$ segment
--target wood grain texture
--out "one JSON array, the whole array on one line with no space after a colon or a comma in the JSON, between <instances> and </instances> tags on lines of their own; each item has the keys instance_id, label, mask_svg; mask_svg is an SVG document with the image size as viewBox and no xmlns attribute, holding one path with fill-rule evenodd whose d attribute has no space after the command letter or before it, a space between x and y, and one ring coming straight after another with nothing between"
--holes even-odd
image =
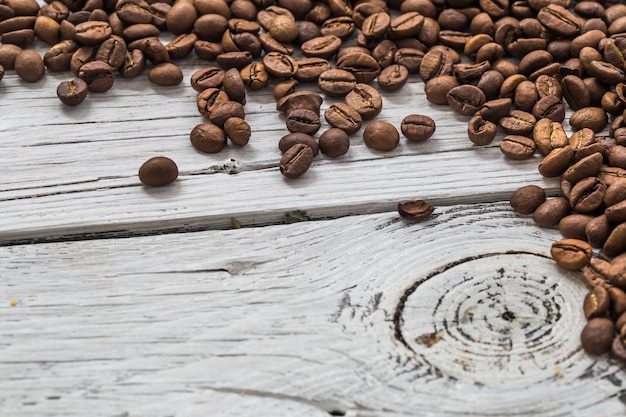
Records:
<instances>
[{"instance_id":1,"label":"wood grain texture","mask_svg":"<svg viewBox=\"0 0 626 417\"><path fill-rule=\"evenodd\" d=\"M268 227L103 240L0 247L0 316L4 319L0 331L0 409L3 415L44 416L249 416L282 415L409 416L508 415L531 416L622 416L625 410L624 369L611 358L587 356L580 348L579 332L585 322L580 305L587 290L578 274L560 270L548 257L549 243L558 238L558 231L537 229L528 218L515 215L506 203L439 206L431 218L419 223L407 223L392 212Z\"/></svg>"}]
</instances>

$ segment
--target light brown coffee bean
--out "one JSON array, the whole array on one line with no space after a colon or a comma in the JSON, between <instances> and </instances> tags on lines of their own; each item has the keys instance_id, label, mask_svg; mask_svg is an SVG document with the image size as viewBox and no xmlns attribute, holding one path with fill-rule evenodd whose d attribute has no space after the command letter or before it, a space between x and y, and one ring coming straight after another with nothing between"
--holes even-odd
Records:
<instances>
[{"instance_id":1,"label":"light brown coffee bean","mask_svg":"<svg viewBox=\"0 0 626 417\"><path fill-rule=\"evenodd\" d=\"M178 167L174 161L164 156L158 156L149 159L143 163L138 172L139 178L142 183L149 186L163 186L171 183L177 179L178 175Z\"/></svg>"},{"instance_id":2,"label":"light brown coffee bean","mask_svg":"<svg viewBox=\"0 0 626 417\"><path fill-rule=\"evenodd\" d=\"M151 82L158 85L163 86L173 86L177 85L181 83L183 79L183 74L181 69L176 65L171 63L167 63L156 64L148 73L148 77Z\"/></svg>"},{"instance_id":3,"label":"light brown coffee bean","mask_svg":"<svg viewBox=\"0 0 626 417\"><path fill-rule=\"evenodd\" d=\"M605 316L611 305L611 297L608 289L603 286L599 285L593 288L585 297L583 303L583 311L586 318L588 319Z\"/></svg>"},{"instance_id":4,"label":"light brown coffee bean","mask_svg":"<svg viewBox=\"0 0 626 417\"><path fill-rule=\"evenodd\" d=\"M282 175L288 178L298 178L308 171L312 163L313 157L313 152L311 148L303 144L295 144L284 153L279 164L280 171Z\"/></svg>"},{"instance_id":5,"label":"light brown coffee bean","mask_svg":"<svg viewBox=\"0 0 626 417\"><path fill-rule=\"evenodd\" d=\"M428 217L433 213L435 208L433 205L429 204L423 200L418 200L414 201L410 201L399 203L397 208L400 215L405 219L413 221L420 221Z\"/></svg>"},{"instance_id":6,"label":"light brown coffee bean","mask_svg":"<svg viewBox=\"0 0 626 417\"><path fill-rule=\"evenodd\" d=\"M588 243L582 240L574 239L563 239L552 244L551 249L551 255L557 264L562 267L569 270L578 270L589 263L592 255L592 248Z\"/></svg>"},{"instance_id":7,"label":"light brown coffee bean","mask_svg":"<svg viewBox=\"0 0 626 417\"><path fill-rule=\"evenodd\" d=\"M200 151L207 153L216 153L221 151L226 144L226 134L221 128L211 123L201 123L193 128L190 134L190 139L193 146Z\"/></svg>"},{"instance_id":8,"label":"light brown coffee bean","mask_svg":"<svg viewBox=\"0 0 626 417\"><path fill-rule=\"evenodd\" d=\"M510 203L511 207L520 214L532 214L540 205L546 201L546 194L543 188L535 185L528 185L519 188L510 196Z\"/></svg>"},{"instance_id":9,"label":"light brown coffee bean","mask_svg":"<svg viewBox=\"0 0 626 417\"><path fill-rule=\"evenodd\" d=\"M340 129L336 128L332 128L320 134L319 141L319 148L322 153L330 157L338 157L346 154L350 146L350 139L347 133Z\"/></svg>"},{"instance_id":10,"label":"light brown coffee bean","mask_svg":"<svg viewBox=\"0 0 626 417\"><path fill-rule=\"evenodd\" d=\"M24 50L15 57L14 66L16 74L23 80L29 82L36 82L42 79L45 74L45 65L41 56L35 50Z\"/></svg>"},{"instance_id":11,"label":"light brown coffee bean","mask_svg":"<svg viewBox=\"0 0 626 417\"><path fill-rule=\"evenodd\" d=\"M234 144L238 146L243 146L247 145L251 136L251 128L249 124L242 118L238 117L230 117L225 121L223 129L226 135L231 141Z\"/></svg>"},{"instance_id":12,"label":"light brown coffee bean","mask_svg":"<svg viewBox=\"0 0 626 417\"><path fill-rule=\"evenodd\" d=\"M535 144L533 140L527 137L518 135L507 135L502 140L499 146L502 153L507 157L514 160L523 160L531 158L535 151Z\"/></svg>"},{"instance_id":13,"label":"light brown coffee bean","mask_svg":"<svg viewBox=\"0 0 626 417\"><path fill-rule=\"evenodd\" d=\"M558 225L561 219L571 213L569 201L562 197L553 197L555 198L548 199L537 207L533 215L533 219L538 226L546 228L552 228Z\"/></svg>"},{"instance_id":14,"label":"light brown coffee bean","mask_svg":"<svg viewBox=\"0 0 626 417\"><path fill-rule=\"evenodd\" d=\"M390 151L396 148L399 142L399 134L396 128L391 123L383 121L373 121L366 126L363 133L363 139L366 146L373 149L383 151Z\"/></svg>"}]
</instances>

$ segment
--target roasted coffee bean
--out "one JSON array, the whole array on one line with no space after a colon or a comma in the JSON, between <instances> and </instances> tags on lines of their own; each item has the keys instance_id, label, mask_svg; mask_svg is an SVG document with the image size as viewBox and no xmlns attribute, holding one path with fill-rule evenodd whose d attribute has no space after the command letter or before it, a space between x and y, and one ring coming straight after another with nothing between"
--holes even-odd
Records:
<instances>
[{"instance_id":1,"label":"roasted coffee bean","mask_svg":"<svg viewBox=\"0 0 626 417\"><path fill-rule=\"evenodd\" d=\"M612 148L611 148L608 154L608 158L610 166L618 167L626 169L626 146L618 145Z\"/></svg>"},{"instance_id":2,"label":"roasted coffee bean","mask_svg":"<svg viewBox=\"0 0 626 417\"><path fill-rule=\"evenodd\" d=\"M343 130L349 135L357 132L362 127L362 118L358 111L350 105L343 103L336 103L327 108L324 114L325 119L331 126L339 128Z\"/></svg>"},{"instance_id":3,"label":"roasted coffee bean","mask_svg":"<svg viewBox=\"0 0 626 417\"><path fill-rule=\"evenodd\" d=\"M426 82L424 89L427 100L433 104L444 105L448 105L446 95L451 89L460 85L459 81L453 75L444 75L435 77Z\"/></svg>"},{"instance_id":4,"label":"roasted coffee bean","mask_svg":"<svg viewBox=\"0 0 626 417\"><path fill-rule=\"evenodd\" d=\"M298 72L298 65L294 59L290 56L279 52L271 52L264 55L263 62L265 68L269 74L279 78L291 78Z\"/></svg>"},{"instance_id":5,"label":"roasted coffee bean","mask_svg":"<svg viewBox=\"0 0 626 417\"><path fill-rule=\"evenodd\" d=\"M83 102L87 95L88 87L86 82L79 78L75 79L61 82L58 86L56 91L57 95L61 102L69 106L74 106L78 105Z\"/></svg>"},{"instance_id":6,"label":"roasted coffee bean","mask_svg":"<svg viewBox=\"0 0 626 417\"><path fill-rule=\"evenodd\" d=\"M393 64L383 69L378 76L377 79L378 84L381 90L386 91L396 91L402 88L406 82L409 74L407 68L402 65L397 64Z\"/></svg>"},{"instance_id":7,"label":"roasted coffee bean","mask_svg":"<svg viewBox=\"0 0 626 417\"><path fill-rule=\"evenodd\" d=\"M354 33L356 26L352 18L348 16L341 16L326 20L322 25L319 33L323 36L330 35L334 35L344 40L348 39Z\"/></svg>"},{"instance_id":8,"label":"roasted coffee bean","mask_svg":"<svg viewBox=\"0 0 626 417\"><path fill-rule=\"evenodd\" d=\"M502 98L490 100L484 103L478 111L479 115L484 119L496 123L503 117L509 114L512 104L512 100L509 98Z\"/></svg>"},{"instance_id":9,"label":"roasted coffee bean","mask_svg":"<svg viewBox=\"0 0 626 417\"><path fill-rule=\"evenodd\" d=\"M546 228L551 228L557 226L562 218L571 213L569 201L561 197L553 197L555 198L548 199L537 207L533 215L533 219L538 226Z\"/></svg>"},{"instance_id":10,"label":"roasted coffee bean","mask_svg":"<svg viewBox=\"0 0 626 417\"><path fill-rule=\"evenodd\" d=\"M395 149L399 142L399 134L396 128L391 123L383 121L373 121L366 126L363 133L363 139L366 146L373 149L383 151L389 151Z\"/></svg>"},{"instance_id":11,"label":"roasted coffee bean","mask_svg":"<svg viewBox=\"0 0 626 417\"><path fill-rule=\"evenodd\" d=\"M364 20L361 26L361 32L366 38L370 39L377 40L381 39L386 36L390 28L391 19L388 13L384 12L380 12L369 16Z\"/></svg>"},{"instance_id":12,"label":"roasted coffee bean","mask_svg":"<svg viewBox=\"0 0 626 417\"><path fill-rule=\"evenodd\" d=\"M532 114L518 109L510 111L508 115L499 119L499 124L506 133L517 135L531 135L536 124L536 118Z\"/></svg>"},{"instance_id":13,"label":"roasted coffee bean","mask_svg":"<svg viewBox=\"0 0 626 417\"><path fill-rule=\"evenodd\" d=\"M562 102L557 96L550 95L545 97L538 100L532 108L531 112L536 119L548 119L557 122L562 122L565 117L565 107Z\"/></svg>"},{"instance_id":14,"label":"roasted coffee bean","mask_svg":"<svg viewBox=\"0 0 626 417\"><path fill-rule=\"evenodd\" d=\"M227 101L213 109L210 114L209 118L212 123L218 127L222 128L227 120L232 117L245 118L245 111L243 105L238 102L232 101Z\"/></svg>"},{"instance_id":15,"label":"roasted coffee bean","mask_svg":"<svg viewBox=\"0 0 626 417\"><path fill-rule=\"evenodd\" d=\"M363 120L369 120L377 116L382 111L383 105L382 97L381 96L376 89L369 85L364 83L359 83L345 96L345 103L357 111Z\"/></svg>"},{"instance_id":16,"label":"roasted coffee bean","mask_svg":"<svg viewBox=\"0 0 626 417\"><path fill-rule=\"evenodd\" d=\"M113 72L110 66L104 62L100 61L90 61L81 66L78 72L78 77L84 80L88 85L89 91L99 93L107 91L111 88L114 82L114 77Z\"/></svg>"},{"instance_id":17,"label":"roasted coffee bean","mask_svg":"<svg viewBox=\"0 0 626 417\"><path fill-rule=\"evenodd\" d=\"M521 214L531 214L542 204L546 201L546 194L543 188L535 185L528 185L519 188L510 196L510 206L517 212Z\"/></svg>"},{"instance_id":18,"label":"roasted coffee bean","mask_svg":"<svg viewBox=\"0 0 626 417\"><path fill-rule=\"evenodd\" d=\"M324 58L311 57L297 60L298 69L295 75L296 79L301 82L317 82L321 74L331 69L330 63Z\"/></svg>"},{"instance_id":19,"label":"roasted coffee bean","mask_svg":"<svg viewBox=\"0 0 626 417\"><path fill-rule=\"evenodd\" d=\"M605 316L609 309L611 304L611 300L609 290L603 286L599 285L593 288L585 297L583 303L583 311L586 318L591 319L597 317L601 317Z\"/></svg>"},{"instance_id":20,"label":"roasted coffee bean","mask_svg":"<svg viewBox=\"0 0 626 417\"><path fill-rule=\"evenodd\" d=\"M531 158L535 151L535 144L533 140L527 137L519 135L507 135L502 140L499 147L502 153L508 158L516 160L522 160Z\"/></svg>"},{"instance_id":21,"label":"roasted coffee bean","mask_svg":"<svg viewBox=\"0 0 626 417\"><path fill-rule=\"evenodd\" d=\"M288 95L277 101L276 109L286 115L288 115L293 110L302 108L312 110L318 114L320 111L320 107L323 101L322 97L317 93L310 91L300 91Z\"/></svg>"},{"instance_id":22,"label":"roasted coffee bean","mask_svg":"<svg viewBox=\"0 0 626 417\"><path fill-rule=\"evenodd\" d=\"M371 54L377 61L382 70L383 69L393 64L394 64L394 56L398 48L396 44L390 39L385 39L379 43L372 49Z\"/></svg>"},{"instance_id":23,"label":"roasted coffee bean","mask_svg":"<svg viewBox=\"0 0 626 417\"><path fill-rule=\"evenodd\" d=\"M208 88L221 88L224 80L225 74L223 70L218 67L207 67L196 70L190 77L190 83L193 89L199 92L201 92Z\"/></svg>"},{"instance_id":24,"label":"roasted coffee bean","mask_svg":"<svg viewBox=\"0 0 626 417\"><path fill-rule=\"evenodd\" d=\"M418 114L412 114L403 118L401 125L401 132L409 141L416 142L421 142L427 140L435 133L436 127L435 121L431 118L427 116Z\"/></svg>"},{"instance_id":25,"label":"roasted coffee bean","mask_svg":"<svg viewBox=\"0 0 626 417\"><path fill-rule=\"evenodd\" d=\"M319 148L321 152L330 157L338 157L346 154L350 146L350 138L346 132L337 128L330 128L330 129L322 133L319 138Z\"/></svg>"},{"instance_id":26,"label":"roasted coffee bean","mask_svg":"<svg viewBox=\"0 0 626 417\"><path fill-rule=\"evenodd\" d=\"M70 61L73 53L78 49L78 45L76 42L69 40L65 40L54 45L45 53L43 58L45 65L49 71L66 71L70 69Z\"/></svg>"},{"instance_id":27,"label":"roasted coffee bean","mask_svg":"<svg viewBox=\"0 0 626 417\"><path fill-rule=\"evenodd\" d=\"M555 96L560 100L562 97L562 89L559 80L554 77L546 75L540 75L535 81L535 85L538 95L539 99L549 96Z\"/></svg>"},{"instance_id":28,"label":"roasted coffee bean","mask_svg":"<svg viewBox=\"0 0 626 417\"><path fill-rule=\"evenodd\" d=\"M226 93L216 88L209 88L199 93L197 99L197 108L200 114L209 120L211 114L214 110L230 100L230 99Z\"/></svg>"},{"instance_id":29,"label":"roasted coffee bean","mask_svg":"<svg viewBox=\"0 0 626 417\"><path fill-rule=\"evenodd\" d=\"M602 181L595 177L588 177L577 182L572 188L569 199L572 209L579 213L592 213L602 205L603 200L606 190L606 186Z\"/></svg>"},{"instance_id":30,"label":"roasted coffee bean","mask_svg":"<svg viewBox=\"0 0 626 417\"><path fill-rule=\"evenodd\" d=\"M420 64L419 73L421 79L426 82L436 77L448 75L452 74L454 63L450 55L440 50L435 50L433 49L424 55Z\"/></svg>"},{"instance_id":31,"label":"roasted coffee bean","mask_svg":"<svg viewBox=\"0 0 626 417\"><path fill-rule=\"evenodd\" d=\"M622 180L613 182L607 189L604 200L604 204L608 207L626 200L626 181Z\"/></svg>"},{"instance_id":32,"label":"roasted coffee bean","mask_svg":"<svg viewBox=\"0 0 626 417\"><path fill-rule=\"evenodd\" d=\"M280 151L284 154L288 149L297 144L302 144L306 145L312 149L313 153L313 157L317 155L319 151L319 145L317 141L310 135L303 133L291 133L282 137L279 141L278 146Z\"/></svg>"},{"instance_id":33,"label":"roasted coffee bean","mask_svg":"<svg viewBox=\"0 0 626 417\"><path fill-rule=\"evenodd\" d=\"M419 221L424 219L428 217L433 213L435 208L433 205L429 204L423 200L417 200L415 201L410 201L399 203L397 208L400 215L405 219L413 221Z\"/></svg>"},{"instance_id":34,"label":"roasted coffee bean","mask_svg":"<svg viewBox=\"0 0 626 417\"><path fill-rule=\"evenodd\" d=\"M178 175L178 168L174 161L169 158L162 156L157 156L149 159L143 163L139 170L138 175L141 182L146 185L151 186L163 186L171 183L177 179Z\"/></svg>"},{"instance_id":35,"label":"roasted coffee bean","mask_svg":"<svg viewBox=\"0 0 626 417\"><path fill-rule=\"evenodd\" d=\"M588 264L582 268L583 276L584 280L590 288L594 288L596 286L602 286L607 289L613 285L609 281L609 273L610 263L602 259L596 258L592 258Z\"/></svg>"},{"instance_id":36,"label":"roasted coffee bean","mask_svg":"<svg viewBox=\"0 0 626 417\"><path fill-rule=\"evenodd\" d=\"M209 61L215 60L223 51L220 44L203 40L197 40L194 44L194 51L197 56L201 59ZM250 60L252 60L251 54L248 53L250 57ZM244 65L240 66L243 67Z\"/></svg>"},{"instance_id":37,"label":"roasted coffee bean","mask_svg":"<svg viewBox=\"0 0 626 417\"><path fill-rule=\"evenodd\" d=\"M280 171L286 178L295 178L299 177L308 171L312 163L313 157L314 157L312 149L306 145L299 143L301 144L296 144L289 148L283 155L279 165Z\"/></svg>"},{"instance_id":38,"label":"roasted coffee bean","mask_svg":"<svg viewBox=\"0 0 626 417\"><path fill-rule=\"evenodd\" d=\"M241 69L240 74L242 79L244 83L249 89L254 91L259 90L265 87L269 82L269 75L264 65L260 63L252 63Z\"/></svg>"},{"instance_id":39,"label":"roasted coffee bean","mask_svg":"<svg viewBox=\"0 0 626 417\"><path fill-rule=\"evenodd\" d=\"M144 54L138 49L130 51L126 52L123 65L119 70L121 76L127 78L132 78L137 76L142 73L144 69L146 64L146 60Z\"/></svg>"},{"instance_id":40,"label":"roasted coffee bean","mask_svg":"<svg viewBox=\"0 0 626 417\"><path fill-rule=\"evenodd\" d=\"M58 43L60 39L60 23L50 17L39 15L36 20L33 29L36 37L41 40L51 45Z\"/></svg>"},{"instance_id":41,"label":"roasted coffee bean","mask_svg":"<svg viewBox=\"0 0 626 417\"><path fill-rule=\"evenodd\" d=\"M585 231L587 224L594 218L593 216L574 213L567 216L562 219L559 223L559 230L562 236L566 238L582 240L586 241L587 239Z\"/></svg>"},{"instance_id":42,"label":"roasted coffee bean","mask_svg":"<svg viewBox=\"0 0 626 417\"><path fill-rule=\"evenodd\" d=\"M331 69L320 74L318 80L318 85L321 90L328 95L334 97L340 97L344 96L354 89L356 85L356 78L351 72L339 69Z\"/></svg>"},{"instance_id":43,"label":"roasted coffee bean","mask_svg":"<svg viewBox=\"0 0 626 417\"><path fill-rule=\"evenodd\" d=\"M342 41L339 37L332 35L322 36L307 41L302 44L301 47L302 54L307 57L315 57L328 59L335 55L341 46Z\"/></svg>"},{"instance_id":44,"label":"roasted coffee bean","mask_svg":"<svg viewBox=\"0 0 626 417\"><path fill-rule=\"evenodd\" d=\"M587 223L585 230L586 239L592 247L597 248L601 248L606 241L612 230L612 227L609 222L605 215L601 215L594 218Z\"/></svg>"},{"instance_id":45,"label":"roasted coffee bean","mask_svg":"<svg viewBox=\"0 0 626 417\"><path fill-rule=\"evenodd\" d=\"M35 50L24 50L17 55L14 62L14 68L17 75L23 80L29 82L36 82L42 79L45 74L45 65L41 56Z\"/></svg>"},{"instance_id":46,"label":"roasted coffee bean","mask_svg":"<svg viewBox=\"0 0 626 417\"><path fill-rule=\"evenodd\" d=\"M597 133L604 129L608 122L608 118L606 113L602 108L594 107L585 107L576 111L570 116L569 123L574 130L578 130L586 127Z\"/></svg>"},{"instance_id":47,"label":"roasted coffee bean","mask_svg":"<svg viewBox=\"0 0 626 417\"><path fill-rule=\"evenodd\" d=\"M393 58L394 62L407 68L408 74L418 74L420 67L424 54L424 52L418 49L414 48L399 48L394 54Z\"/></svg>"},{"instance_id":48,"label":"roasted coffee bean","mask_svg":"<svg viewBox=\"0 0 626 417\"><path fill-rule=\"evenodd\" d=\"M170 63L166 62L159 64L155 65L148 73L148 77L151 82L158 85L163 86L173 86L177 85L181 83L183 79L183 74L181 69L177 65Z\"/></svg>"},{"instance_id":49,"label":"roasted coffee bean","mask_svg":"<svg viewBox=\"0 0 626 417\"><path fill-rule=\"evenodd\" d=\"M305 42L314 38L322 36L320 28L317 24L312 21L299 21L296 23L298 30L298 36L295 43L301 44Z\"/></svg>"},{"instance_id":50,"label":"roasted coffee bean","mask_svg":"<svg viewBox=\"0 0 626 417\"><path fill-rule=\"evenodd\" d=\"M533 129L533 138L538 149L542 154L547 155L554 149L564 147L569 145L569 140L565 131L561 123L559 122L555 122L549 119L540 119L535 125Z\"/></svg>"},{"instance_id":51,"label":"roasted coffee bean","mask_svg":"<svg viewBox=\"0 0 626 417\"><path fill-rule=\"evenodd\" d=\"M490 121L483 119L483 117L478 114L470 119L467 129L468 137L472 143L480 146L490 144L497 134L497 125Z\"/></svg>"},{"instance_id":52,"label":"roasted coffee bean","mask_svg":"<svg viewBox=\"0 0 626 417\"><path fill-rule=\"evenodd\" d=\"M564 172L563 177L566 180L575 183L584 178L595 176L600 170L603 164L603 158L602 154L598 152L583 158L570 167Z\"/></svg>"},{"instance_id":53,"label":"roasted coffee bean","mask_svg":"<svg viewBox=\"0 0 626 417\"><path fill-rule=\"evenodd\" d=\"M190 134L190 139L193 146L200 151L207 153L216 153L221 151L226 144L226 134L221 128L211 123L201 123L193 128Z\"/></svg>"},{"instance_id":54,"label":"roasted coffee bean","mask_svg":"<svg viewBox=\"0 0 626 417\"><path fill-rule=\"evenodd\" d=\"M166 49L168 53L170 60L177 60L182 59L188 56L194 48L197 41L197 36L192 33L190 34L182 34L178 36L166 45Z\"/></svg>"},{"instance_id":55,"label":"roasted coffee bean","mask_svg":"<svg viewBox=\"0 0 626 417\"><path fill-rule=\"evenodd\" d=\"M351 72L359 83L369 83L375 79L380 74L381 70L380 66L374 57L366 54L352 53L343 56L337 60L337 68Z\"/></svg>"},{"instance_id":56,"label":"roasted coffee bean","mask_svg":"<svg viewBox=\"0 0 626 417\"><path fill-rule=\"evenodd\" d=\"M487 70L481 75L476 84L476 86L482 90L487 100L496 100L499 94L500 88L504 80L503 76L500 72L493 70Z\"/></svg>"},{"instance_id":57,"label":"roasted coffee bean","mask_svg":"<svg viewBox=\"0 0 626 417\"><path fill-rule=\"evenodd\" d=\"M626 222L626 199L616 203L607 208L604 213L609 221L616 224L619 223Z\"/></svg>"},{"instance_id":58,"label":"roasted coffee bean","mask_svg":"<svg viewBox=\"0 0 626 417\"><path fill-rule=\"evenodd\" d=\"M112 35L99 46L95 55L95 60L103 61L110 65L112 69L119 70L123 65L127 50L126 44L123 38L116 35Z\"/></svg>"},{"instance_id":59,"label":"roasted coffee bean","mask_svg":"<svg viewBox=\"0 0 626 417\"><path fill-rule=\"evenodd\" d=\"M223 128L226 135L231 141L234 145L243 146L247 145L251 136L251 129L249 125L243 118L237 117L229 117L225 122Z\"/></svg>"},{"instance_id":60,"label":"roasted coffee bean","mask_svg":"<svg viewBox=\"0 0 626 417\"><path fill-rule=\"evenodd\" d=\"M235 68L231 68L224 73L222 84L225 92L232 101L236 101L242 104L246 104L246 96L245 85L241 76L240 72Z\"/></svg>"},{"instance_id":61,"label":"roasted coffee bean","mask_svg":"<svg viewBox=\"0 0 626 417\"><path fill-rule=\"evenodd\" d=\"M589 320L588 322L584 327L581 334L581 344L585 352L594 355L599 355L609 351L613 342L615 330L613 322L610 319L599 317Z\"/></svg>"},{"instance_id":62,"label":"roasted coffee bean","mask_svg":"<svg viewBox=\"0 0 626 417\"><path fill-rule=\"evenodd\" d=\"M142 51L146 58L151 62L156 65L165 62L169 62L169 55L167 49L163 43L158 38L154 37L149 37L134 41L128 44L128 50L138 49Z\"/></svg>"},{"instance_id":63,"label":"roasted coffee bean","mask_svg":"<svg viewBox=\"0 0 626 417\"><path fill-rule=\"evenodd\" d=\"M466 84L450 89L446 95L447 102L454 111L462 115L468 116L476 113L486 100L484 93L476 86Z\"/></svg>"},{"instance_id":64,"label":"roasted coffee bean","mask_svg":"<svg viewBox=\"0 0 626 417\"><path fill-rule=\"evenodd\" d=\"M320 116L315 112L308 109L297 109L292 111L287 115L286 122L287 129L292 133L296 132L305 133L311 135L315 134L320 128Z\"/></svg>"},{"instance_id":65,"label":"roasted coffee bean","mask_svg":"<svg viewBox=\"0 0 626 417\"><path fill-rule=\"evenodd\" d=\"M74 40L84 45L99 45L107 39L113 34L112 29L108 22L96 21L87 21L76 25L76 31L74 36Z\"/></svg>"},{"instance_id":66,"label":"roasted coffee bean","mask_svg":"<svg viewBox=\"0 0 626 417\"><path fill-rule=\"evenodd\" d=\"M574 75L567 75L562 79L561 84L563 95L565 99L573 110L575 111L590 105L591 101L591 96L586 84L584 83L582 79Z\"/></svg>"},{"instance_id":67,"label":"roasted coffee bean","mask_svg":"<svg viewBox=\"0 0 626 417\"><path fill-rule=\"evenodd\" d=\"M278 101L284 97L291 94L295 92L295 87L300 83L294 79L288 79L286 80L282 80L277 83L273 90L273 96L276 101Z\"/></svg>"},{"instance_id":68,"label":"roasted coffee bean","mask_svg":"<svg viewBox=\"0 0 626 417\"><path fill-rule=\"evenodd\" d=\"M565 37L572 37L577 35L580 31L581 23L578 17L562 6L555 4L548 4L548 5L540 9L537 15L537 20L550 31L557 35Z\"/></svg>"},{"instance_id":69,"label":"roasted coffee bean","mask_svg":"<svg viewBox=\"0 0 626 417\"><path fill-rule=\"evenodd\" d=\"M536 103L538 99L538 94L535 87L534 82L527 80L523 80L516 86L515 91L513 95L513 101L515 106L519 109L528 112L530 112Z\"/></svg>"},{"instance_id":70,"label":"roasted coffee bean","mask_svg":"<svg viewBox=\"0 0 626 417\"><path fill-rule=\"evenodd\" d=\"M570 145L554 149L539 163L538 170L541 175L548 178L553 178L562 175L569 167L573 159L574 153L570 146Z\"/></svg>"},{"instance_id":71,"label":"roasted coffee bean","mask_svg":"<svg viewBox=\"0 0 626 417\"><path fill-rule=\"evenodd\" d=\"M412 12L406 12L392 19L389 26L389 36L397 38L408 38L417 35L421 30L424 24L425 19L423 15L416 11Z\"/></svg>"},{"instance_id":72,"label":"roasted coffee bean","mask_svg":"<svg viewBox=\"0 0 626 417\"><path fill-rule=\"evenodd\" d=\"M609 295L611 299L610 314L612 318L617 319L626 311L626 293L621 289L617 287L608 288ZM622 325L618 327L621 329Z\"/></svg>"},{"instance_id":73,"label":"roasted coffee bean","mask_svg":"<svg viewBox=\"0 0 626 417\"><path fill-rule=\"evenodd\" d=\"M294 41L298 36L298 28L296 24L295 20L292 16L284 15L280 15L271 20L269 28L269 32L271 36L280 42L288 43Z\"/></svg>"}]
</instances>

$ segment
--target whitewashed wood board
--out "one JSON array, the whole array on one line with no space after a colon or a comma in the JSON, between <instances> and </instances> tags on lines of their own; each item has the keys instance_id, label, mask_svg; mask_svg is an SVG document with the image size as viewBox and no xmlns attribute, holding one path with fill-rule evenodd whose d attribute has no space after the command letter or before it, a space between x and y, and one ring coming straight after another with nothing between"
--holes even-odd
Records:
<instances>
[{"instance_id":1,"label":"whitewashed wood board","mask_svg":"<svg viewBox=\"0 0 626 417\"><path fill-rule=\"evenodd\" d=\"M508 415L531 416L623 416L625 411L624 368L609 357L589 357L580 348L579 333L585 321L580 305L587 290L578 274L561 270L548 258L549 242L559 238L557 231L537 229L528 218L515 215L505 203L439 207L431 219L411 224L390 213L258 228L4 247L0 248L0 317L0 409L3 415L40 416L255 416L284 415L409 416Z\"/></svg>"}]
</instances>

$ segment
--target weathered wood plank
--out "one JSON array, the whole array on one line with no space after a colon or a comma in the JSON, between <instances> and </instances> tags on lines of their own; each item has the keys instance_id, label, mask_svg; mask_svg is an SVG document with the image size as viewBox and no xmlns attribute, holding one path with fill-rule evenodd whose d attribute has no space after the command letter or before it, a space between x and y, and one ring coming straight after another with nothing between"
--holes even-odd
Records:
<instances>
[{"instance_id":1,"label":"weathered wood plank","mask_svg":"<svg viewBox=\"0 0 626 417\"><path fill-rule=\"evenodd\" d=\"M411 225L390 213L259 228L150 236L135 238L1 247L0 354L0 409L3 415L50 416L102 416L297 415L396 416L421 415L619 416L624 414L623 368L610 358L585 356L580 347L579 333L585 321L580 305L587 290L577 274L561 270L548 258L549 242L558 238L558 231L537 229L529 219L515 215L506 203L438 207L432 219Z\"/></svg>"}]
</instances>

